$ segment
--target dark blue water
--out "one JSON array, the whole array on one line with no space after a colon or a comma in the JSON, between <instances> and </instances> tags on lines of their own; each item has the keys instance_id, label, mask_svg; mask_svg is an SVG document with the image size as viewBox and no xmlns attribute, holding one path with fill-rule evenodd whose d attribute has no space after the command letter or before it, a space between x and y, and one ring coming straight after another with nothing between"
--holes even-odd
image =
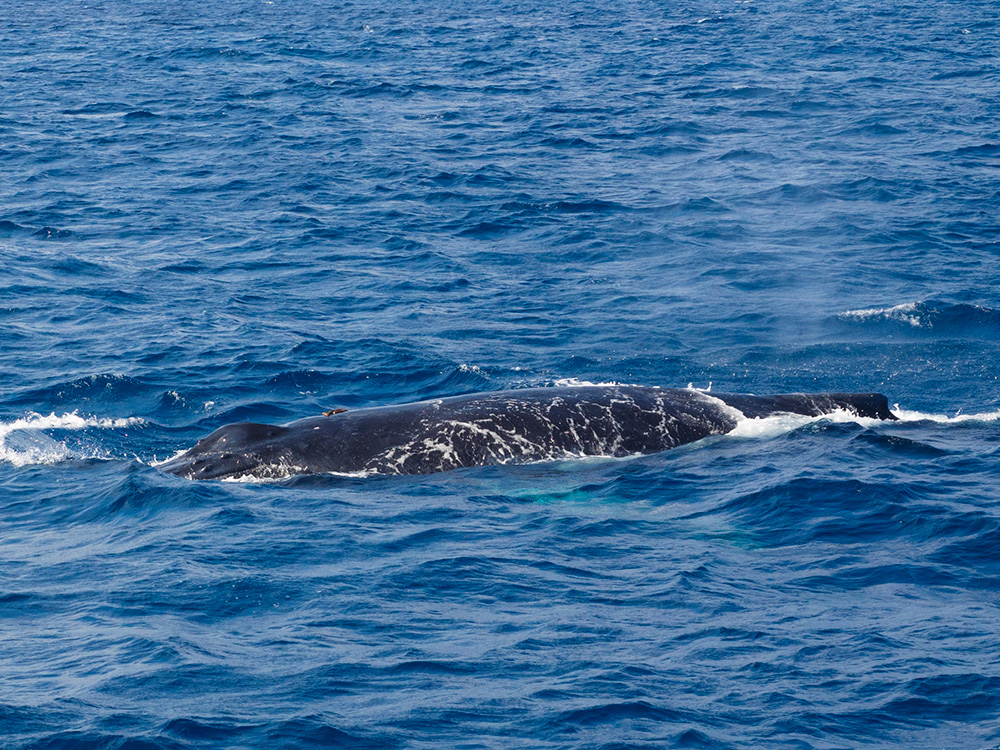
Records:
<instances>
[{"instance_id":1,"label":"dark blue water","mask_svg":"<svg viewBox=\"0 0 1000 750\"><path fill-rule=\"evenodd\" d=\"M31 2L0 5L0 746L12 748L171 748L995 748L1000 742L1000 148L1000 7L991 2L645 2L140 2ZM829 419L770 425L653 456L471 469L424 477L296 477L277 483L186 482L153 466L228 421L284 422L330 409L575 381L706 387L741 392L882 390L905 419L888 425Z\"/></svg>"}]
</instances>

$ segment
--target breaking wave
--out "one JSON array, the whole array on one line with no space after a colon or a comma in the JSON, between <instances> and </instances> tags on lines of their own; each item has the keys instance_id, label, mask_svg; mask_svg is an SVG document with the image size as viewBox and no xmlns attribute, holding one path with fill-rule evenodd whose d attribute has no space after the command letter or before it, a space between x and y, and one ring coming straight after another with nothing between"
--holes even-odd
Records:
<instances>
[{"instance_id":1,"label":"breaking wave","mask_svg":"<svg viewBox=\"0 0 1000 750\"><path fill-rule=\"evenodd\" d=\"M872 328L876 332L906 331L918 334L930 334L955 338L993 336L1000 335L1000 310L984 306L964 303L954 303L932 300L903 303L891 306L846 310L835 317L838 322L854 326L859 325Z\"/></svg>"},{"instance_id":2,"label":"breaking wave","mask_svg":"<svg viewBox=\"0 0 1000 750\"><path fill-rule=\"evenodd\" d=\"M52 464L71 459L92 458L111 458L107 449L99 444L70 446L55 436L62 432L82 432L90 430L115 430L144 424L144 420L136 417L114 419L86 417L74 412L59 415L51 414L47 416L32 414L7 422L0 422L0 460L18 467L41 464Z\"/></svg>"}]
</instances>

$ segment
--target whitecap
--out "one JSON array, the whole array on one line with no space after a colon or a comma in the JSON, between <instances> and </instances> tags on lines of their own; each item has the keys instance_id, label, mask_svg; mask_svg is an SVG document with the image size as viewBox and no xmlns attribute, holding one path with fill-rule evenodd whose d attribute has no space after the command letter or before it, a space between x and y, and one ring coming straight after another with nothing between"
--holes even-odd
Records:
<instances>
[{"instance_id":1,"label":"whitecap","mask_svg":"<svg viewBox=\"0 0 1000 750\"><path fill-rule=\"evenodd\" d=\"M852 319L863 321L879 318L901 322L917 327L931 326L930 321L922 320L918 313L918 305L921 303L911 302L883 308L871 308L845 311L837 316L842 319Z\"/></svg>"},{"instance_id":2,"label":"whitecap","mask_svg":"<svg viewBox=\"0 0 1000 750\"><path fill-rule=\"evenodd\" d=\"M144 420L137 417L115 419L86 417L74 412L60 415L52 414L45 416L33 412L10 422L0 422L0 460L19 467L40 464L51 464L73 458L97 457L96 455L80 456L72 452L62 443L44 432L48 430L65 430L76 431L93 428L102 429L114 429L143 424Z\"/></svg>"}]
</instances>

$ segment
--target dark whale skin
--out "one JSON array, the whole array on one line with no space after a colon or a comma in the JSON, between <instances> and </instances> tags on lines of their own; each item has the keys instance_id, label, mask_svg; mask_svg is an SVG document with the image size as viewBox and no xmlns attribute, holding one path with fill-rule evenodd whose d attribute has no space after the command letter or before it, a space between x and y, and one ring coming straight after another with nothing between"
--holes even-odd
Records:
<instances>
[{"instance_id":1,"label":"dark whale skin","mask_svg":"<svg viewBox=\"0 0 1000 750\"><path fill-rule=\"evenodd\" d=\"M654 453L732 430L741 418L788 413L817 417L841 409L858 416L893 421L886 397L876 393L791 394L762 396L631 386L586 386L525 389L480 393L399 405L352 410L332 416L309 417L280 426L242 422L220 427L189 450L158 468L189 479L252 478L281 478L296 474L325 473L427 474L465 467L515 462L520 463L585 456L620 456Z\"/></svg>"}]
</instances>

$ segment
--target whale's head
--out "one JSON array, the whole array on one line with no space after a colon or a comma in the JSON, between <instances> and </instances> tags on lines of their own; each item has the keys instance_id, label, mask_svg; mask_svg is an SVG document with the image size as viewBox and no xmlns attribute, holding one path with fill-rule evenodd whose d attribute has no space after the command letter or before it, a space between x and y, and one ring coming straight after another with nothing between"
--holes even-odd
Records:
<instances>
[{"instance_id":1,"label":"whale's head","mask_svg":"<svg viewBox=\"0 0 1000 750\"><path fill-rule=\"evenodd\" d=\"M273 473L275 448L275 441L285 433L286 429L279 426L247 422L232 424L221 427L200 441L188 451L160 465L160 470L190 479L220 479L250 475L261 475Z\"/></svg>"}]
</instances>

